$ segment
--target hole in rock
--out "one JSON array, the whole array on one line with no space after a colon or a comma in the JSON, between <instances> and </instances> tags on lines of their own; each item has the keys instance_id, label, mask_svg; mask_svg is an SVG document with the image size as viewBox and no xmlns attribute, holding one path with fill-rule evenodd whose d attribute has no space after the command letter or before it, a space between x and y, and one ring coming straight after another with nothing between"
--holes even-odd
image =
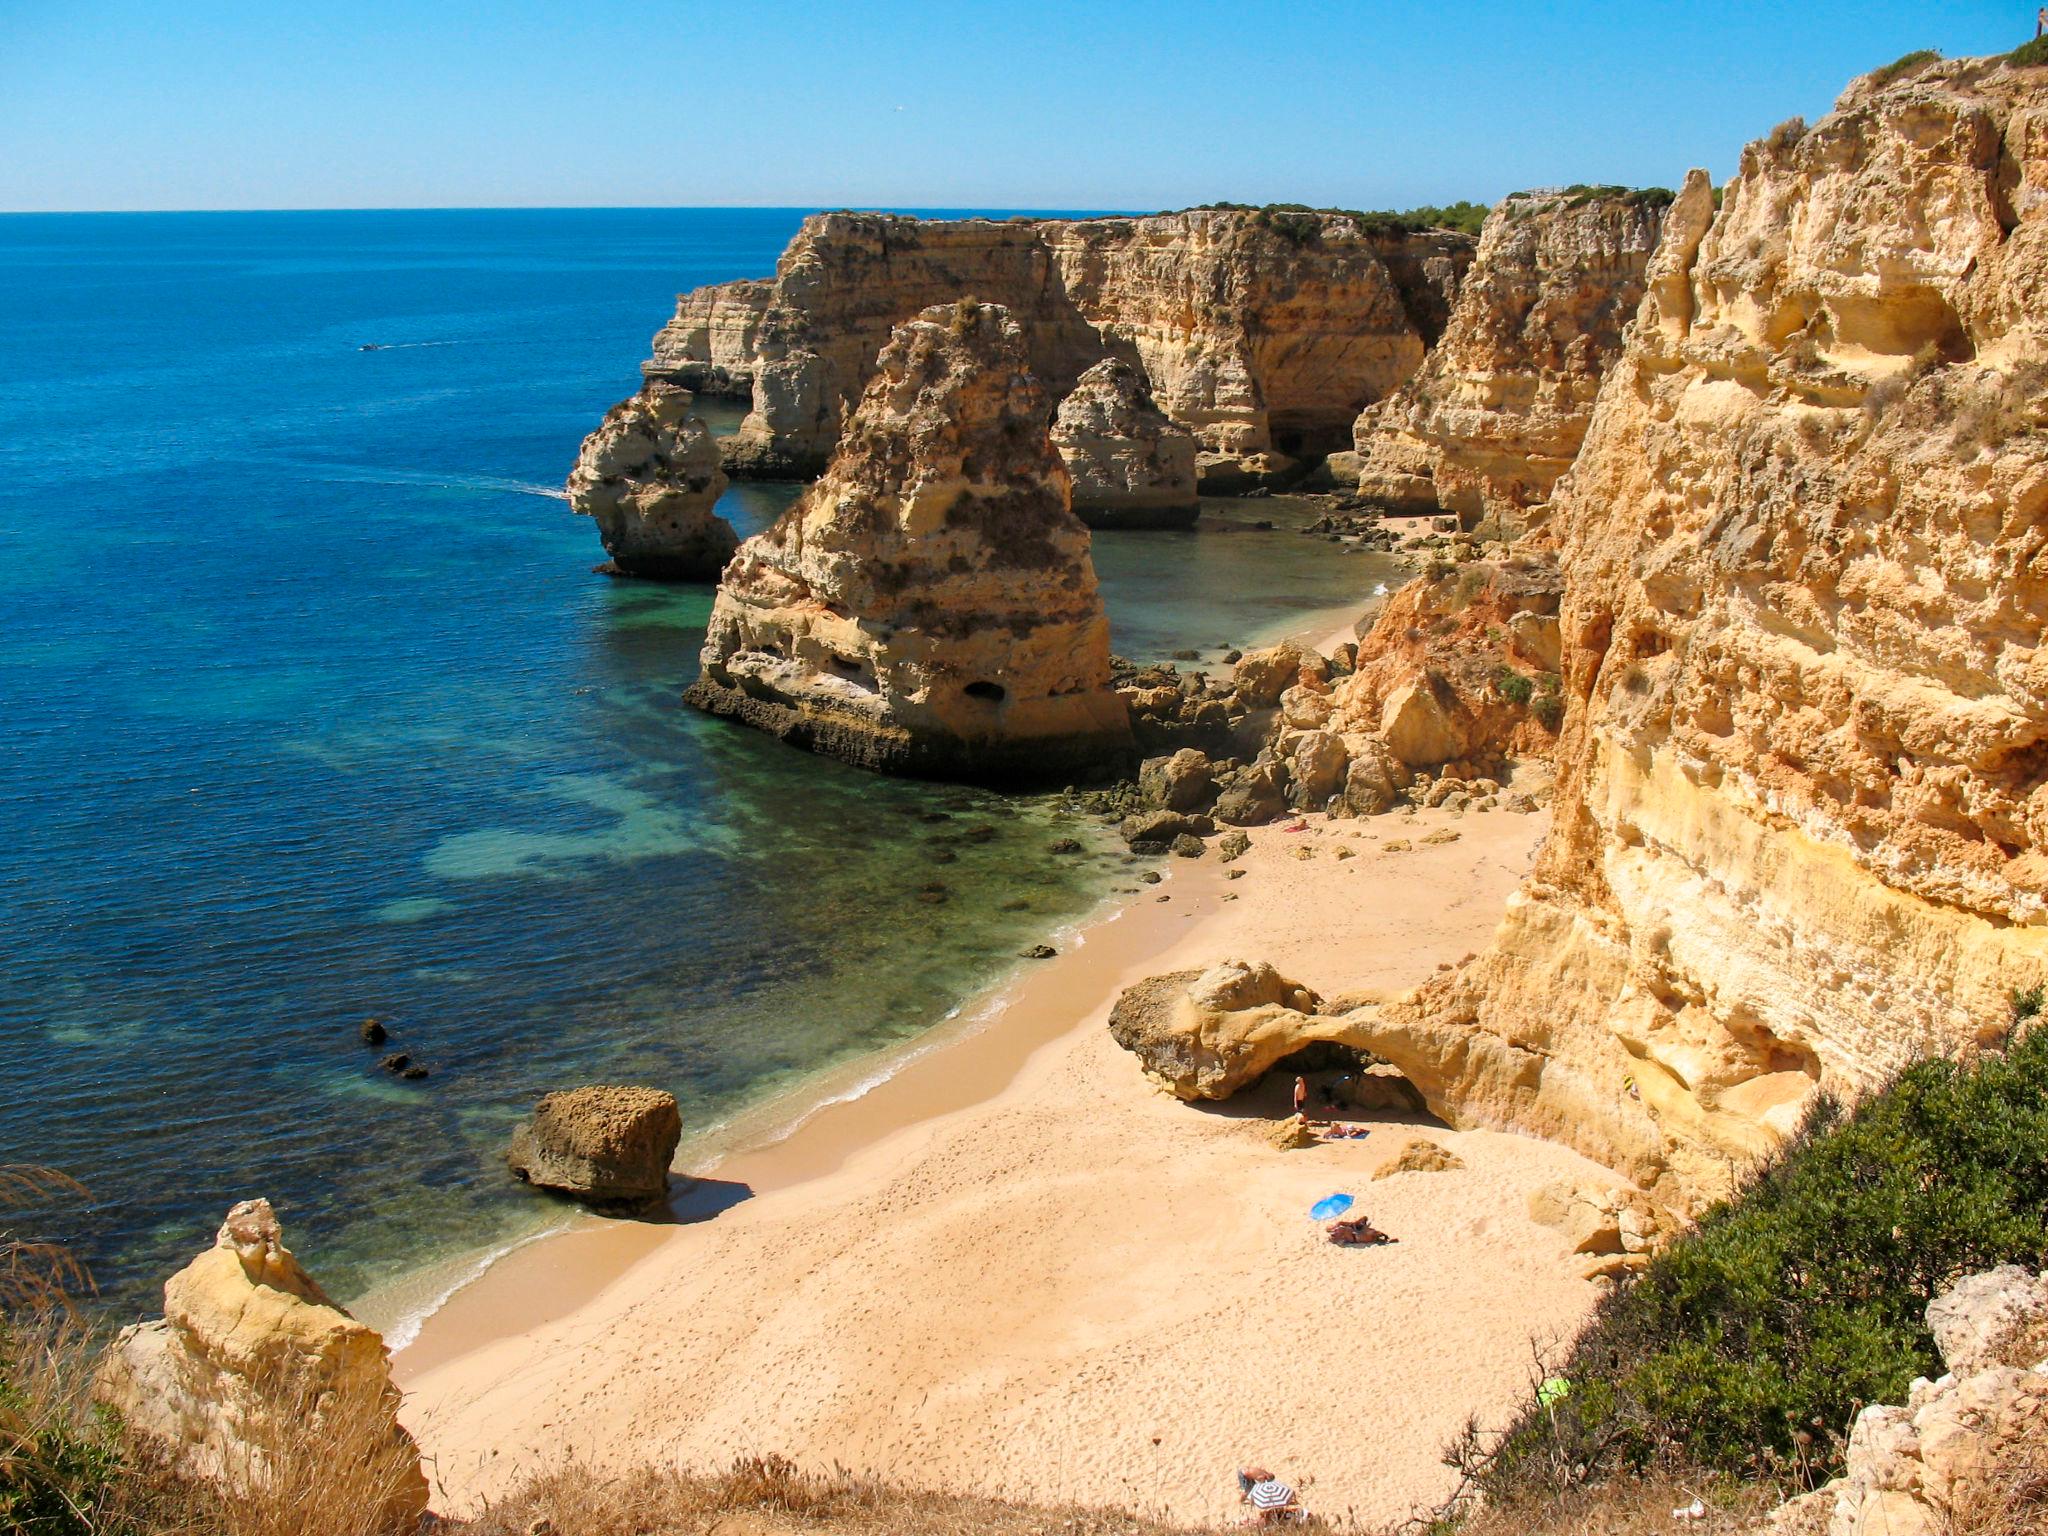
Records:
<instances>
[{"instance_id":1,"label":"hole in rock","mask_svg":"<svg viewBox=\"0 0 2048 1536\"><path fill-rule=\"evenodd\" d=\"M992 682L978 681L965 686L964 692L967 697L993 703L1002 701L1006 695L1006 691L1002 686Z\"/></svg>"}]
</instances>

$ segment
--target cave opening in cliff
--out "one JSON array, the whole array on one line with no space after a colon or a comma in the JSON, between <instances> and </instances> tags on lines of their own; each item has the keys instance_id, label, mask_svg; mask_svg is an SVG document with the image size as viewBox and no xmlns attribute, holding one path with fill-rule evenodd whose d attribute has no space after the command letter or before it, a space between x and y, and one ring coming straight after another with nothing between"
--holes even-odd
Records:
<instances>
[{"instance_id":1,"label":"cave opening in cliff","mask_svg":"<svg viewBox=\"0 0 2048 1536\"><path fill-rule=\"evenodd\" d=\"M1001 685L987 681L977 681L966 685L964 692L967 697L991 703L1001 703L1006 696L1006 691Z\"/></svg>"}]
</instances>

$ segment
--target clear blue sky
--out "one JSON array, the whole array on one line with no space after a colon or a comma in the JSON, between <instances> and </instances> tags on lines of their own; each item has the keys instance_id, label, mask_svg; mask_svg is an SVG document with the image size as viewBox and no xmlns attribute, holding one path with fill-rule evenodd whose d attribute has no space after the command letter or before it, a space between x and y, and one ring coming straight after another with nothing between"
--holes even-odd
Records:
<instances>
[{"instance_id":1,"label":"clear blue sky","mask_svg":"<svg viewBox=\"0 0 2048 1536\"><path fill-rule=\"evenodd\" d=\"M0 210L583 205L966 206L1151 209L1216 199L1376 207L1498 196L1524 186L1578 181L1673 184L1694 163L1725 177L1743 143L1790 115L1821 116L1847 78L1919 46L1955 55L2005 50L2032 36L2033 4L1794 0L1777 3L1405 3L897 0L835 5L657 0L503 0L0 0Z\"/></svg>"}]
</instances>

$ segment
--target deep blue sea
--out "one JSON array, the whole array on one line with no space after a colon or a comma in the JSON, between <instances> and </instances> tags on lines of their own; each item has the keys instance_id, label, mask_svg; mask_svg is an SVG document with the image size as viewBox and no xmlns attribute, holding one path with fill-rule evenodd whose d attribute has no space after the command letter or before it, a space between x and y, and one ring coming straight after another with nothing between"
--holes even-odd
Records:
<instances>
[{"instance_id":1,"label":"deep blue sea","mask_svg":"<svg viewBox=\"0 0 2048 1536\"><path fill-rule=\"evenodd\" d=\"M1092 908L1121 864L1106 842L1078 860L1047 852L1073 831L1047 802L875 779L683 709L711 593L598 577L596 534L557 495L583 434L638 382L637 364L680 288L768 272L802 214L789 209L0 216L0 1161L51 1164L85 1183L91 1199L0 1219L79 1247L115 1311L141 1312L239 1197L269 1195L316 1273L342 1296L560 1219L560 1207L508 1179L497 1150L538 1093L598 1079L672 1088L691 1128L917 1035L1003 972L1019 948ZM1300 519L1301 508L1257 501L1214 508L1206 533L1098 535L1097 557L1120 651L1138 657L1273 638L1367 592L1385 566L1291 534L1218 536L1217 523ZM405 1084L379 1072L357 1026L374 1015L432 1076ZM766 525L798 488L737 485L720 508L745 534ZM933 878L949 888L942 906L914 899Z\"/></svg>"}]
</instances>

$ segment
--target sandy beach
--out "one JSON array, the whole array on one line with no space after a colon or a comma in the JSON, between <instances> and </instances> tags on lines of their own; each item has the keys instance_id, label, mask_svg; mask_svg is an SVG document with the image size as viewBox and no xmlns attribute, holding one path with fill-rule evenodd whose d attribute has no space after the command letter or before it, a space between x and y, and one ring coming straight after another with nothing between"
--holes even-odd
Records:
<instances>
[{"instance_id":1,"label":"sandy beach","mask_svg":"<svg viewBox=\"0 0 2048 1536\"><path fill-rule=\"evenodd\" d=\"M459 1293L395 1359L409 1423L429 1457L443 1509L468 1509L566 1455L617 1466L650 1459L709 1469L758 1452L868 1471L911 1485L1122 1505L1194 1522L1230 1517L1236 1464L1259 1459L1304 1484L1312 1507L1365 1520L1397 1519L1449 1490L1440 1450L1471 1412L1498 1417L1528 1380L1532 1342L1567 1335L1594 1298L1557 1235L1526 1217L1530 1189L1597 1169L1565 1149L1494 1132L1452 1132L1423 1117L1370 1119L1367 1139L1281 1153L1260 1132L1282 1108L1278 1084L1225 1106L1183 1106L1153 1089L1104 1027L1116 992L1141 976L1230 957L1265 958L1323 992L1407 988L1481 946L1536 851L1547 817L1427 811L1257 830L1235 880L1215 858L1164 861L1164 877L993 998L985 1027L962 1026L867 1093L822 1107L783 1139L725 1155L681 1205L684 1225L602 1224L529 1246ZM1341 1189L1398 1242L1344 1250L1325 1243L1308 1205ZM1412 1135L1443 1141L1464 1169L1371 1178ZM1444 825L1458 840L1386 853Z\"/></svg>"}]
</instances>

